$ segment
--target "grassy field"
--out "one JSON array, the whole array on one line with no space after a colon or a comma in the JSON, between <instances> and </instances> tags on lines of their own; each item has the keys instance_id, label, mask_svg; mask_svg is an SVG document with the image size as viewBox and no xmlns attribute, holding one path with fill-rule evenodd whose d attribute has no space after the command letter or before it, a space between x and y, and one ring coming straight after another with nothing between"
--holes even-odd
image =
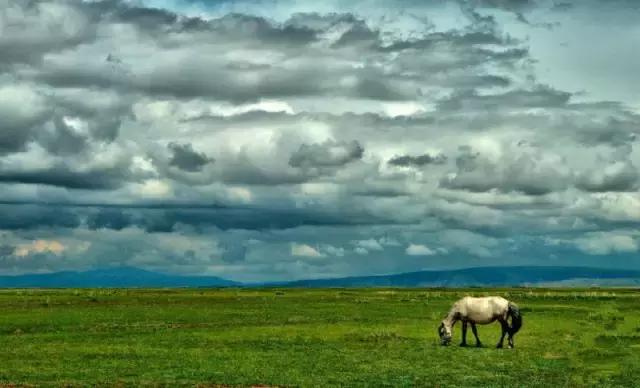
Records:
<instances>
[{"instance_id":1,"label":"grassy field","mask_svg":"<svg viewBox=\"0 0 640 388\"><path fill-rule=\"evenodd\" d=\"M547 387L576 386L640 386L640 292L620 289L597 290L549 289L468 290L378 289L356 290L226 289L222 290L3 290L0 294L0 385L36 385L207 386L225 385L234 386L268 385L273 386L543 386ZM519 303L524 315L524 327L516 337L516 349L494 349L500 333L499 325L479 326L479 334L485 348L440 347L435 329L453 301L462 296L498 294ZM454 345L460 341L460 328L456 325Z\"/></svg>"}]
</instances>

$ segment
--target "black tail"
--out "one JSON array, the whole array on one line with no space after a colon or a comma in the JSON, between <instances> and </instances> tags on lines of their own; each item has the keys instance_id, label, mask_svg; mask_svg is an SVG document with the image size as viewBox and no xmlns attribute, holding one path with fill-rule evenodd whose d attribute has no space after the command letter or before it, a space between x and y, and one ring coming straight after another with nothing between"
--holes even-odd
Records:
<instances>
[{"instance_id":1,"label":"black tail","mask_svg":"<svg viewBox=\"0 0 640 388\"><path fill-rule=\"evenodd\" d=\"M510 334L513 335L518 332L522 325L522 316L518 307L518 306L510 302L509 301L508 310L508 316L511 316Z\"/></svg>"}]
</instances>

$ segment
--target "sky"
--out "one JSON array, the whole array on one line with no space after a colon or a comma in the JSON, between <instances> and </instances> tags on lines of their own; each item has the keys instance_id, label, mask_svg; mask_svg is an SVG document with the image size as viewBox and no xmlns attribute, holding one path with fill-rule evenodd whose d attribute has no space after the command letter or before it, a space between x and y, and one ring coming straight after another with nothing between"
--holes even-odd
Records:
<instances>
[{"instance_id":1,"label":"sky","mask_svg":"<svg viewBox=\"0 0 640 388\"><path fill-rule=\"evenodd\" d=\"M640 64L640 3L633 0L483 0L427 1L336 0L144 1L0 0L0 275L124 266L174 273L215 275L238 281L273 281L499 265L568 265L640 269L640 151L640 88L637 81Z\"/></svg>"}]
</instances>

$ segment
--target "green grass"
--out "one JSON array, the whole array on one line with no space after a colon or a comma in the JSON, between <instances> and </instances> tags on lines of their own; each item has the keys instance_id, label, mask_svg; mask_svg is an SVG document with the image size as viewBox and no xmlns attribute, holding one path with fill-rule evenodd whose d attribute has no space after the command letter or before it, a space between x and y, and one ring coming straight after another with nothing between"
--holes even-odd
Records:
<instances>
[{"instance_id":1,"label":"green grass","mask_svg":"<svg viewBox=\"0 0 640 388\"><path fill-rule=\"evenodd\" d=\"M0 290L0 384L42 385L203 386L227 385L232 386L270 385L283 386L480 386L511 387L640 386L640 292L620 289L590 290L511 289L483 290L364 289L360 290L227 289L217 290ZM520 304L525 324L516 337L516 349L494 349L500 333L499 325L478 326L484 348L439 347L436 326L455 300L465 295L484 295L499 294ZM460 341L459 325L454 331L454 345Z\"/></svg>"}]
</instances>

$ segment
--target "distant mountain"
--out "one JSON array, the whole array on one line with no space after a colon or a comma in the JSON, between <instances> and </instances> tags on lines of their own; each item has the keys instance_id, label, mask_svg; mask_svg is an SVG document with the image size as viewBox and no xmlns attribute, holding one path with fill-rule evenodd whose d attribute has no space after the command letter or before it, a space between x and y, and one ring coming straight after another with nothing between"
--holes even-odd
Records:
<instances>
[{"instance_id":1,"label":"distant mountain","mask_svg":"<svg viewBox=\"0 0 640 388\"><path fill-rule=\"evenodd\" d=\"M502 286L545 285L550 284L578 286L605 285L611 284L636 286L640 277L640 271L634 270L607 269L580 267L518 266L516 267L481 267L453 270L423 271L390 275L349 277L341 278L302 280L276 284L285 287L454 287L477 286Z\"/></svg>"},{"instance_id":2,"label":"distant mountain","mask_svg":"<svg viewBox=\"0 0 640 388\"><path fill-rule=\"evenodd\" d=\"M553 267L521 266L519 267L483 267L452 270L423 271L388 275L303 280L277 283L244 284L213 276L186 276L158 273L133 267L122 267L98 269L83 272L67 271L42 274L29 274L13 276L0 276L0 288L91 288L148 287L213 287L236 286L244 287L261 286L295 287L306 288L333 287L461 287L476 286L480 287L501 286L567 286L571 287L596 285L607 286L640 286L640 270L605 269L582 267Z\"/></svg>"},{"instance_id":3,"label":"distant mountain","mask_svg":"<svg viewBox=\"0 0 640 388\"><path fill-rule=\"evenodd\" d=\"M113 268L98 269L82 272L68 271L40 274L30 274L11 276L0 276L0 288L28 288L32 287L45 288L66 288L89 287L105 288L132 287L206 287L235 286L239 283L213 276L186 276L163 274L132 267L117 267Z\"/></svg>"}]
</instances>

